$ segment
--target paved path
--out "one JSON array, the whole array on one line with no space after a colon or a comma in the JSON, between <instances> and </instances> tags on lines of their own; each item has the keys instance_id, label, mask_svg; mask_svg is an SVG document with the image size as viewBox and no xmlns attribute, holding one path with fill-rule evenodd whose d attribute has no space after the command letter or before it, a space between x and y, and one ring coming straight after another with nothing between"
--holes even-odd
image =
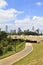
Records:
<instances>
[{"instance_id":1,"label":"paved path","mask_svg":"<svg viewBox=\"0 0 43 65\"><path fill-rule=\"evenodd\" d=\"M0 65L10 65L16 62L24 57L29 54L32 50L33 49L31 44L30 43L26 43L26 45L25 49L15 54L8 57L1 60L0 61Z\"/></svg>"}]
</instances>

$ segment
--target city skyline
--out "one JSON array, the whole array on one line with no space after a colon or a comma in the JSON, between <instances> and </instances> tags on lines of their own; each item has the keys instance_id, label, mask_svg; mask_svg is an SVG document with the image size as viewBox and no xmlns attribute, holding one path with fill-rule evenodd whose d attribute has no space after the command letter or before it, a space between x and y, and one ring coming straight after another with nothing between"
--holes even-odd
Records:
<instances>
[{"instance_id":1,"label":"city skyline","mask_svg":"<svg viewBox=\"0 0 43 65\"><path fill-rule=\"evenodd\" d=\"M8 25L10 31L10 29L16 29L20 27L22 29L31 29L33 25L35 28L35 29L39 28L42 32L43 30L43 13L42 15L43 11L43 0L31 0L33 1L29 0L31 1L27 0L17 0L19 1L15 0L0 0L0 29L1 27L4 31L5 30L5 26Z\"/></svg>"},{"instance_id":2,"label":"city skyline","mask_svg":"<svg viewBox=\"0 0 43 65\"><path fill-rule=\"evenodd\" d=\"M38 29L40 28L35 28L33 25L30 30L29 28L25 29L24 30L19 27L16 29L14 27L12 28L9 27L11 26L6 25L4 29L4 30L1 29L3 28L0 28L0 31L5 31L6 32L13 33L24 32L25 31L30 32L28 31L33 32L38 32L36 33L40 32L38 33L43 33L42 30ZM10 30L8 29L10 28Z\"/></svg>"}]
</instances>

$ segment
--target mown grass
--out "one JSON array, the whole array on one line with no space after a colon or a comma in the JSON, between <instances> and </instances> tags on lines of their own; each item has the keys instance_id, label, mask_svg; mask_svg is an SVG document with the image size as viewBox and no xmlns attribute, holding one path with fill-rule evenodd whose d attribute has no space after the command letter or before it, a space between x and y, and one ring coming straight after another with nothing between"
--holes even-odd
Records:
<instances>
[{"instance_id":1,"label":"mown grass","mask_svg":"<svg viewBox=\"0 0 43 65\"><path fill-rule=\"evenodd\" d=\"M33 51L28 55L19 61L13 64L14 65L43 65L43 43L35 44L37 43L31 45L33 45Z\"/></svg>"},{"instance_id":2,"label":"mown grass","mask_svg":"<svg viewBox=\"0 0 43 65\"><path fill-rule=\"evenodd\" d=\"M24 49L25 47L25 42L18 42L18 44L16 44L16 52L14 51L9 51L1 56L0 55L0 59L2 59L12 55ZM15 47L14 48L15 50Z\"/></svg>"}]
</instances>

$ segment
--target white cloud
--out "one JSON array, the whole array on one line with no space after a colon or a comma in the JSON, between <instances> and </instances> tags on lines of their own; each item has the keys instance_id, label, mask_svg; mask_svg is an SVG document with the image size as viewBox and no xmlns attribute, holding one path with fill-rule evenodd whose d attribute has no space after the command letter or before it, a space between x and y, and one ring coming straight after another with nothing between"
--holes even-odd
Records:
<instances>
[{"instance_id":1,"label":"white cloud","mask_svg":"<svg viewBox=\"0 0 43 65\"><path fill-rule=\"evenodd\" d=\"M32 25L30 24L32 24L30 18L26 17L24 19L20 20L15 20L15 27L19 28L17 27L20 27L23 31L23 29L27 29L31 27L28 27Z\"/></svg>"},{"instance_id":2,"label":"white cloud","mask_svg":"<svg viewBox=\"0 0 43 65\"><path fill-rule=\"evenodd\" d=\"M43 28L43 17L33 16L32 19L28 17L23 18L25 19L20 20L16 20L15 22L15 26L16 28L20 27L22 30L25 29L30 29L31 31L32 27L33 26L34 26L36 30L38 28L43 29L42 26Z\"/></svg>"},{"instance_id":3,"label":"white cloud","mask_svg":"<svg viewBox=\"0 0 43 65\"><path fill-rule=\"evenodd\" d=\"M39 28L37 27L41 28L43 27L43 21L43 17L33 16L32 20L30 17L25 17L24 19L20 20L22 19L18 19L17 21L16 16L19 14L25 13L23 11L19 11L13 8L12 8L5 10L3 8L9 5L8 4L5 0L0 0L0 23L3 23L1 24L0 25L0 27L4 29L4 26L7 25L9 26L9 29L15 28L16 30L19 26L21 29L31 29L33 25L34 26L36 27L34 28ZM10 24L2 24L10 21L14 21L15 19L15 24L11 25L13 24L8 25ZM39 2L40 3L37 2L36 4L41 6L43 4ZM42 26L42 27L41 27L41 26Z\"/></svg>"},{"instance_id":4,"label":"white cloud","mask_svg":"<svg viewBox=\"0 0 43 65\"><path fill-rule=\"evenodd\" d=\"M4 0L0 0L0 8L5 8L3 7L8 6L8 3Z\"/></svg>"},{"instance_id":5,"label":"white cloud","mask_svg":"<svg viewBox=\"0 0 43 65\"><path fill-rule=\"evenodd\" d=\"M4 10L0 9L0 22L3 22L1 23L6 22L7 22L15 20L17 15L24 12L18 11L16 9L10 8L12 9Z\"/></svg>"},{"instance_id":6,"label":"white cloud","mask_svg":"<svg viewBox=\"0 0 43 65\"><path fill-rule=\"evenodd\" d=\"M6 0L0 0L0 29L1 27L4 31L6 25L8 25L9 29L13 29L14 27L14 25L13 25L10 23L11 24L7 23L7 22L11 22L9 21L14 22L14 20L15 20L17 15L24 13L24 11L19 11L13 8L7 9L6 10L4 9L7 5L8 7L8 4Z\"/></svg>"},{"instance_id":7,"label":"white cloud","mask_svg":"<svg viewBox=\"0 0 43 65\"><path fill-rule=\"evenodd\" d=\"M33 18L33 22L38 25L41 26L43 26L43 17L34 16Z\"/></svg>"},{"instance_id":8,"label":"white cloud","mask_svg":"<svg viewBox=\"0 0 43 65\"><path fill-rule=\"evenodd\" d=\"M35 27L35 31L38 27L40 30L43 30L43 17L33 16L32 18L28 17L26 17L23 19L17 19L15 20L15 24L6 24L0 25L1 27L7 25L8 25L9 29L11 30L12 29L16 29L17 30L19 26L22 30L28 29L32 30L33 25Z\"/></svg>"},{"instance_id":9,"label":"white cloud","mask_svg":"<svg viewBox=\"0 0 43 65\"><path fill-rule=\"evenodd\" d=\"M41 2L36 2L36 5L39 6L43 5L43 3Z\"/></svg>"},{"instance_id":10,"label":"white cloud","mask_svg":"<svg viewBox=\"0 0 43 65\"><path fill-rule=\"evenodd\" d=\"M20 14L25 13L23 11L19 11L13 8L11 8L6 10L2 9L8 5L9 4L5 1L7 0L0 0L0 23L5 23L10 21L14 21L15 20L17 15Z\"/></svg>"}]
</instances>

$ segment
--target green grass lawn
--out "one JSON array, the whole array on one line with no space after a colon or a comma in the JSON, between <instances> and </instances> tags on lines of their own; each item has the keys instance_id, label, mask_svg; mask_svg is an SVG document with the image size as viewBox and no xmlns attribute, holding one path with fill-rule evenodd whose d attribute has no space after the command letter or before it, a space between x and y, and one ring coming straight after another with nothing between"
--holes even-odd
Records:
<instances>
[{"instance_id":1,"label":"green grass lawn","mask_svg":"<svg viewBox=\"0 0 43 65\"><path fill-rule=\"evenodd\" d=\"M28 55L19 61L12 65L43 65L43 43L38 43L40 44L32 44L33 46L33 52L32 52Z\"/></svg>"},{"instance_id":2,"label":"green grass lawn","mask_svg":"<svg viewBox=\"0 0 43 65\"><path fill-rule=\"evenodd\" d=\"M18 44L16 44L16 52L14 51L9 51L1 56L0 55L0 59L2 59L6 57L10 56L24 49L25 47L25 42L21 42ZM15 48L14 47L14 49L15 49Z\"/></svg>"}]
</instances>

